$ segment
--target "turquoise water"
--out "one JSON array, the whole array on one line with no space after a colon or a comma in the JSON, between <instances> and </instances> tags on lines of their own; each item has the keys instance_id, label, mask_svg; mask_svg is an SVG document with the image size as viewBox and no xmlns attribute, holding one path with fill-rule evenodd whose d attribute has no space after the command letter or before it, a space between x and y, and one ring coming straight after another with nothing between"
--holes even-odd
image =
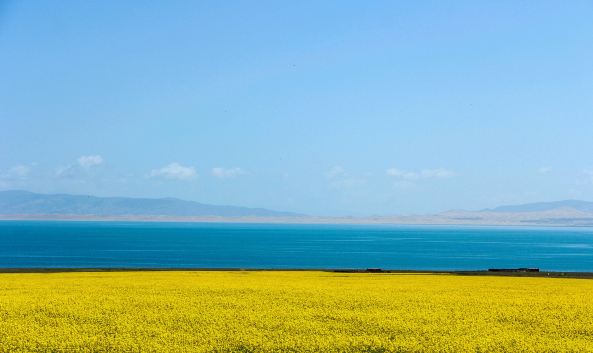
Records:
<instances>
[{"instance_id":1,"label":"turquoise water","mask_svg":"<svg viewBox=\"0 0 593 353\"><path fill-rule=\"evenodd\" d=\"M256 268L365 269L371 267L387 269L444 270L470 270L497 267L536 267L547 270L566 271L593 271L593 228L516 228L494 227L319 225L224 224L204 223L76 222L1 221L0 226L0 267L127 267L166 268Z\"/></svg>"}]
</instances>

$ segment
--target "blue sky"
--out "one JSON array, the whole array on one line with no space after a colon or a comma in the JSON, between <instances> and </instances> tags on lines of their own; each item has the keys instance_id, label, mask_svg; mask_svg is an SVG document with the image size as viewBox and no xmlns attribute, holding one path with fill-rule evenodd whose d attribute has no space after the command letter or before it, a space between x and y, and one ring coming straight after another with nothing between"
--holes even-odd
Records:
<instances>
[{"instance_id":1,"label":"blue sky","mask_svg":"<svg viewBox=\"0 0 593 353\"><path fill-rule=\"evenodd\" d=\"M110 196L177 197L209 203L252 206L325 215L410 214L456 209L479 209L503 204L575 198L593 201L593 2L589 1L229 1L94 1L5 1L0 2L0 188L52 193L63 192Z\"/></svg>"}]
</instances>

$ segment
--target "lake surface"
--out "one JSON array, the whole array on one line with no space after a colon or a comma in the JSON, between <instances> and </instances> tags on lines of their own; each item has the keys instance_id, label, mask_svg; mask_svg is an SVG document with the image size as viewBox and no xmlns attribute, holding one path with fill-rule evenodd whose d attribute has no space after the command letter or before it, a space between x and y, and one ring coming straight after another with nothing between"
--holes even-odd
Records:
<instances>
[{"instance_id":1,"label":"lake surface","mask_svg":"<svg viewBox=\"0 0 593 353\"><path fill-rule=\"evenodd\" d=\"M0 221L0 267L82 267L213 268L256 268L363 269L374 267L389 269L443 270L467 270L516 267L537 267L544 270L567 271L593 271L593 228L517 228L495 227L409 226L319 225L229 224L213 223L70 222Z\"/></svg>"}]
</instances>

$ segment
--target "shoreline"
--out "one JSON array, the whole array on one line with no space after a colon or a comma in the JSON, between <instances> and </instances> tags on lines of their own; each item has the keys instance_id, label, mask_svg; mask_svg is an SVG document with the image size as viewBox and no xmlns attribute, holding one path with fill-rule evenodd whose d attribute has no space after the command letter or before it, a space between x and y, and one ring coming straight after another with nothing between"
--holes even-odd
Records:
<instances>
[{"instance_id":1,"label":"shoreline","mask_svg":"<svg viewBox=\"0 0 593 353\"><path fill-rule=\"evenodd\" d=\"M472 276L493 277L528 277L553 278L593 279L593 272L553 271L526 272L508 271L468 270L455 271L439 270L409 270L387 269L308 269L294 268L284 269L262 268L149 268L116 267L94 268L82 268L0 268L0 274L41 274L64 273L90 273L121 272L318 272L354 274L379 274L444 275Z\"/></svg>"},{"instance_id":2,"label":"shoreline","mask_svg":"<svg viewBox=\"0 0 593 353\"><path fill-rule=\"evenodd\" d=\"M410 222L395 220L366 218L315 217L290 219L292 218L262 218L240 217L236 218L220 217L189 218L159 217L152 218L132 217L58 217L54 218L46 217L7 217L0 214L0 222L54 222L83 223L90 222L105 223L109 222L118 223L183 223L206 224L237 224L270 225L305 225L382 226L391 226L448 227L505 227L528 228L547 228L551 229L564 228L580 229L593 228L593 224L568 224L512 222Z\"/></svg>"}]
</instances>

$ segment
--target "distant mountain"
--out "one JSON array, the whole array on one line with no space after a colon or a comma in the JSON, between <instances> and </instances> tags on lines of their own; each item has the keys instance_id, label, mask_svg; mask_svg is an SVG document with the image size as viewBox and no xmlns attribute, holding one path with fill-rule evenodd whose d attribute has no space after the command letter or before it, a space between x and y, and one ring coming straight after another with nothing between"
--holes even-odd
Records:
<instances>
[{"instance_id":1,"label":"distant mountain","mask_svg":"<svg viewBox=\"0 0 593 353\"><path fill-rule=\"evenodd\" d=\"M216 217L290 217L299 215L294 213L274 211L260 208L248 208L244 207L212 205L172 198L162 198L158 199L142 198L108 197L99 197L84 195L54 194L41 194L24 191L0 191L0 215L63 215L86 216L143 216Z\"/></svg>"},{"instance_id":2,"label":"distant mountain","mask_svg":"<svg viewBox=\"0 0 593 353\"><path fill-rule=\"evenodd\" d=\"M593 227L593 202L573 200L502 206L479 211L454 210L435 214L395 216L353 217L315 217L286 212L279 212L266 209L211 205L173 198L150 199L146 198L98 197L83 195L55 194L40 194L24 191L0 191L0 219L63 219L86 220L114 219L131 220L159 220L212 221L212 217L221 221L260 222L369 224L464 225L547 226L580 226Z\"/></svg>"},{"instance_id":3,"label":"distant mountain","mask_svg":"<svg viewBox=\"0 0 593 353\"><path fill-rule=\"evenodd\" d=\"M593 212L593 202L590 202L578 200L563 200L565 201L544 202L523 204L519 205L511 205L501 206L491 209L484 210L484 211L501 212L542 212L563 209L571 209L583 212Z\"/></svg>"}]
</instances>

